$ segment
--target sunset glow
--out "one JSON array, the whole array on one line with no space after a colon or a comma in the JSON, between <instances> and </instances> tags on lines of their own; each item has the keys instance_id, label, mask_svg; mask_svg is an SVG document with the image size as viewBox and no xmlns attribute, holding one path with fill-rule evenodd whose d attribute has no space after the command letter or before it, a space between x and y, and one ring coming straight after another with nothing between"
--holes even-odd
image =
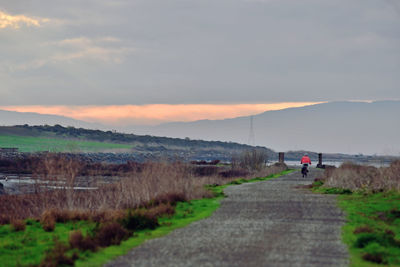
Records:
<instances>
[{"instance_id":1,"label":"sunset glow","mask_svg":"<svg viewBox=\"0 0 400 267\"><path fill-rule=\"evenodd\" d=\"M42 22L47 22L50 20L41 18L39 19L30 17L23 15L12 15L8 14L5 12L0 10L0 29L7 28L7 27L16 29L20 28L21 24L23 24L27 26L32 26L39 27Z\"/></svg>"},{"instance_id":2,"label":"sunset glow","mask_svg":"<svg viewBox=\"0 0 400 267\"><path fill-rule=\"evenodd\" d=\"M175 121L191 121L207 119L213 120L218 119L225 119L258 114L267 111L298 107L321 103L322 102L283 102L285 103L255 104L184 104L178 105L162 104L140 105L119 105L97 106L41 106L37 105L33 106L1 106L0 109L4 110L22 112L32 112L42 114L48 114L64 116L89 122L96 122L111 125L144 124L149 125Z\"/></svg>"}]
</instances>

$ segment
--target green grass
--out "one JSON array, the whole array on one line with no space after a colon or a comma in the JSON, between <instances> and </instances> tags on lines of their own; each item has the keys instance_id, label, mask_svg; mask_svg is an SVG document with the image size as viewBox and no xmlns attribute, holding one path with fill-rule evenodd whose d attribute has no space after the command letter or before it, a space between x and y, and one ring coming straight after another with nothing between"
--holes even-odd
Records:
<instances>
[{"instance_id":1,"label":"green grass","mask_svg":"<svg viewBox=\"0 0 400 267\"><path fill-rule=\"evenodd\" d=\"M109 143L90 141L71 140L54 138L38 137L19 136L5 135L0 135L0 147L13 147L18 148L22 152L36 152L40 151L63 152L95 152L112 149L128 149L132 148L132 145L120 144Z\"/></svg>"},{"instance_id":2,"label":"green grass","mask_svg":"<svg viewBox=\"0 0 400 267\"><path fill-rule=\"evenodd\" d=\"M391 266L400 266L400 192L383 192L379 193L353 192L349 190L336 188L327 188L321 187L322 183L314 185L313 191L318 193L339 194L338 199L339 206L344 210L347 215L347 222L342 229L342 240L348 246L350 255L350 266L356 267L361 266L371 267L384 265ZM371 260L383 261L379 264ZM370 260L364 260L365 257Z\"/></svg>"},{"instance_id":3,"label":"green grass","mask_svg":"<svg viewBox=\"0 0 400 267\"><path fill-rule=\"evenodd\" d=\"M85 221L62 223L57 223L54 232L45 232L42 228L39 222L31 220L27 220L27 225L25 231L14 232L9 225L0 226L0 266L15 266L24 265L22 266L37 264L41 261L44 253L54 246L54 238L57 237L60 241L67 242L68 238L69 232L73 230L80 229L84 232L94 227L94 224Z\"/></svg>"},{"instance_id":4,"label":"green grass","mask_svg":"<svg viewBox=\"0 0 400 267\"><path fill-rule=\"evenodd\" d=\"M343 241L348 245L351 258L351 266L378 266L380 265L366 261L362 258L366 253L380 255L385 263L391 266L400 266L400 193L396 192L391 192L387 193L378 193L372 194L354 193L350 195L343 195L339 196L339 205L347 214L347 222L343 229ZM361 227L372 229L372 233L362 233L356 234L353 232Z\"/></svg>"},{"instance_id":5,"label":"green grass","mask_svg":"<svg viewBox=\"0 0 400 267\"><path fill-rule=\"evenodd\" d=\"M95 253L88 251L79 253L79 258L75 263L76 266L100 266L118 256L124 255L131 249L141 244L146 240L164 236L176 229L184 227L193 222L199 220L209 217L220 205L220 200L224 197L223 190L228 186L242 183L264 181L278 177L292 172L294 170L284 171L284 172L266 177L256 178L250 180L238 179L229 184L218 186L209 186L207 187L215 193L216 197L193 200L189 202L179 202L176 207L176 213L171 217L164 217L159 219L160 227L153 230L144 230L135 232L135 236L123 242L118 246L111 246L100 250ZM45 232L37 221L27 220L27 226L25 231L18 232L14 232L9 225L0 226L0 258L1 266L7 266L32 265L40 263L46 252L54 246L54 237L56 237L61 241L67 243L69 233L73 230L81 229L83 233L92 231L96 224L84 221L63 223L57 223L56 227L54 232Z\"/></svg>"}]
</instances>

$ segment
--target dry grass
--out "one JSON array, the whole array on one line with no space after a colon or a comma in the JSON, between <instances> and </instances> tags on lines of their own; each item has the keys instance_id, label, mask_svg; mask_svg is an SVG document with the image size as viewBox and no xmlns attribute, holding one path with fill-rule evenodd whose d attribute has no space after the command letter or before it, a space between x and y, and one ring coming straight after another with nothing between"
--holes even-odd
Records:
<instances>
[{"instance_id":1,"label":"dry grass","mask_svg":"<svg viewBox=\"0 0 400 267\"><path fill-rule=\"evenodd\" d=\"M84 237L81 231L82 230L71 231L69 238L69 244L71 248L75 248L84 251L88 250L93 251L93 252L97 250L97 245L91 236L87 235Z\"/></svg>"},{"instance_id":2,"label":"dry grass","mask_svg":"<svg viewBox=\"0 0 400 267\"><path fill-rule=\"evenodd\" d=\"M109 222L111 223L106 223L101 225L97 233L96 234L96 242L99 246L104 247L110 246L113 245L118 245L124 240L128 239L131 235L122 225L116 222Z\"/></svg>"},{"instance_id":3,"label":"dry grass","mask_svg":"<svg viewBox=\"0 0 400 267\"><path fill-rule=\"evenodd\" d=\"M371 166L366 166L349 163L344 163L338 168L330 169L325 171L325 187L332 187L345 189L349 189L353 191L359 190L380 191L400 190L400 159L391 163L390 167L384 167L378 168Z\"/></svg>"},{"instance_id":4,"label":"dry grass","mask_svg":"<svg viewBox=\"0 0 400 267\"><path fill-rule=\"evenodd\" d=\"M47 252L44 259L43 260L39 265L39 267L47 267L68 266L72 266L74 265L74 261L78 258L77 254L75 252L71 257L67 255L66 255L69 249L69 247L63 243L57 240L55 240L55 244L54 248Z\"/></svg>"},{"instance_id":5,"label":"dry grass","mask_svg":"<svg viewBox=\"0 0 400 267\"><path fill-rule=\"evenodd\" d=\"M51 211L49 211L45 210L42 215L40 221L41 224L43 228L46 232L52 232L55 228L55 226L56 220Z\"/></svg>"},{"instance_id":6,"label":"dry grass","mask_svg":"<svg viewBox=\"0 0 400 267\"><path fill-rule=\"evenodd\" d=\"M26 225L25 221L21 220L13 220L11 223L12 229L15 231L24 231L26 229Z\"/></svg>"},{"instance_id":7,"label":"dry grass","mask_svg":"<svg viewBox=\"0 0 400 267\"><path fill-rule=\"evenodd\" d=\"M152 212L156 214L163 213L172 214L171 208L176 202L213 196L204 186L208 184L216 184L221 185L232 181L240 177L246 179L257 177L263 177L286 170L286 166L277 165L252 171L235 168L224 167L205 173L208 175L200 175L193 165L177 162L156 162L132 166L128 162L129 166L119 173L120 180L111 184L86 184L97 188L97 190L88 190L84 191L73 189L77 184L77 175L85 171L86 164L73 159L47 155L44 159L36 163L37 170L35 176L37 182L35 186L36 193L23 195L6 195L0 196L1 203L0 208L0 223L4 224L16 219L39 218L45 231L52 231L56 222L63 222L73 220L92 220L98 222L106 222L113 221L123 217L123 210L142 207L151 208L163 205ZM98 173L93 171L87 177L89 181L92 176L97 176L105 169L101 168ZM47 187L49 185L58 185L58 190ZM44 179L47 184L42 184Z\"/></svg>"}]
</instances>

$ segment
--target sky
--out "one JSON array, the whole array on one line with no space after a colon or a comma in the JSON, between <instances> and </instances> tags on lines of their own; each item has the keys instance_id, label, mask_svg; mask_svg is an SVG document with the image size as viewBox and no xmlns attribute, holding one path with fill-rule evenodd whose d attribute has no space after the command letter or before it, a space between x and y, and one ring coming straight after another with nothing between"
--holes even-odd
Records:
<instances>
[{"instance_id":1,"label":"sky","mask_svg":"<svg viewBox=\"0 0 400 267\"><path fill-rule=\"evenodd\" d=\"M136 0L17 0L1 0L0 8L0 109L43 112L111 124L147 123L223 118L260 113L266 110L330 101L353 100L400 100L400 0Z\"/></svg>"}]
</instances>

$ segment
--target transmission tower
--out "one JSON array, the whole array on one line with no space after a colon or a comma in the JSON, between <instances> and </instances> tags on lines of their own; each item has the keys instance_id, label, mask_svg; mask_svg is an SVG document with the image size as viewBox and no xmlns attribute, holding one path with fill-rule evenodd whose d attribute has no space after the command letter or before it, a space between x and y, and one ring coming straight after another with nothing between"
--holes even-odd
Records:
<instances>
[{"instance_id":1,"label":"transmission tower","mask_svg":"<svg viewBox=\"0 0 400 267\"><path fill-rule=\"evenodd\" d=\"M250 127L248 140L248 144L252 146L255 146L255 135L253 123L253 116L250 116Z\"/></svg>"}]
</instances>

